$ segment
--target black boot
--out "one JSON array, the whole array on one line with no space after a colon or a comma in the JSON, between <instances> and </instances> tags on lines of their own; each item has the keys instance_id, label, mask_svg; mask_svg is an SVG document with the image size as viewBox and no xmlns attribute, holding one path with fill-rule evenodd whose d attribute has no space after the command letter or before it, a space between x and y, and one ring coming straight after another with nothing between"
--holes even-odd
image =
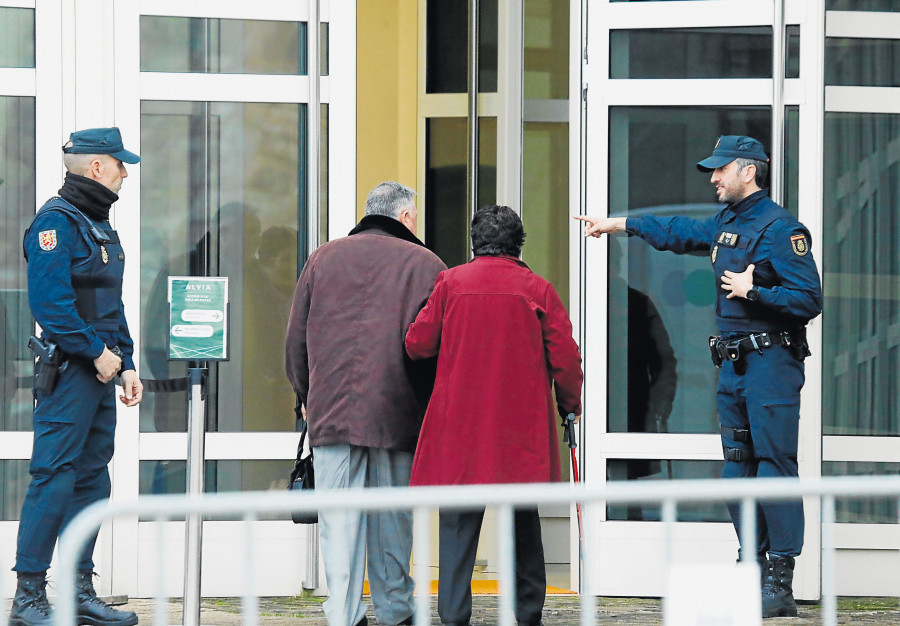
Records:
<instances>
[{"instance_id":1,"label":"black boot","mask_svg":"<svg viewBox=\"0 0 900 626\"><path fill-rule=\"evenodd\" d=\"M138 624L138 617L134 612L116 610L98 598L93 586L92 578L94 574L92 570L79 570L77 574L76 589L77 616L80 624L85 624L93 626L132 626Z\"/></svg>"},{"instance_id":2,"label":"black boot","mask_svg":"<svg viewBox=\"0 0 900 626\"><path fill-rule=\"evenodd\" d=\"M762 614L763 618L780 617L794 617L798 614L797 607L792 594L792 584L795 561L793 557L774 555L768 560L767 575L762 591Z\"/></svg>"},{"instance_id":3,"label":"black boot","mask_svg":"<svg viewBox=\"0 0 900 626\"><path fill-rule=\"evenodd\" d=\"M17 587L9 617L9 626L48 625L52 623L51 608L46 595L46 572L36 573L19 573L17 575Z\"/></svg>"}]
</instances>

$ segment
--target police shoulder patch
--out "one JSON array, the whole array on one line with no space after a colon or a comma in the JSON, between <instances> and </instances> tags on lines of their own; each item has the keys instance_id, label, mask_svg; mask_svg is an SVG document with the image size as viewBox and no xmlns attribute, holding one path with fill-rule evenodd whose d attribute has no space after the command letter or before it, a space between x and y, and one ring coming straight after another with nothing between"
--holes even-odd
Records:
<instances>
[{"instance_id":1,"label":"police shoulder patch","mask_svg":"<svg viewBox=\"0 0 900 626\"><path fill-rule=\"evenodd\" d=\"M45 251L50 251L56 248L58 241L55 228L50 230L40 231L38 234L38 242L41 249Z\"/></svg>"},{"instance_id":2,"label":"police shoulder patch","mask_svg":"<svg viewBox=\"0 0 900 626\"><path fill-rule=\"evenodd\" d=\"M799 256L803 256L807 254L809 250L809 246L805 234L795 234L790 237L792 248L795 254Z\"/></svg>"}]
</instances>

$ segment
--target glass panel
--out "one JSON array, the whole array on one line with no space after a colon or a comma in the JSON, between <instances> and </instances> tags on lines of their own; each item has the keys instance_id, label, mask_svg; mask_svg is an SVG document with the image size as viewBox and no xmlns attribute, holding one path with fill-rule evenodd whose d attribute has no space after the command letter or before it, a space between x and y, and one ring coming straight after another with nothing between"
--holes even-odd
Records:
<instances>
[{"instance_id":1,"label":"glass panel","mask_svg":"<svg viewBox=\"0 0 900 626\"><path fill-rule=\"evenodd\" d=\"M609 241L609 388L618 390L608 398L609 431L618 432L718 433L715 399L715 371L709 359L707 336L716 333L714 317L715 284L708 256L680 255L655 250L638 238L616 237ZM699 107L611 107L610 112L609 214L617 216L678 215L705 218L719 209L708 174L698 173L694 163L708 156L719 134L744 134L760 138L766 145L771 134L770 109L763 107L723 108Z\"/></svg>"},{"instance_id":2,"label":"glass panel","mask_svg":"<svg viewBox=\"0 0 900 626\"><path fill-rule=\"evenodd\" d=\"M898 520L897 498L866 498L862 499L846 498L836 498L836 523L869 523L896 524ZM900 475L900 463L880 462L853 462L823 461L822 466L822 476L871 476Z\"/></svg>"},{"instance_id":3,"label":"glass panel","mask_svg":"<svg viewBox=\"0 0 900 626\"><path fill-rule=\"evenodd\" d=\"M141 16L141 71L295 75L306 73L306 23L273 21L146 16Z\"/></svg>"},{"instance_id":4,"label":"glass panel","mask_svg":"<svg viewBox=\"0 0 900 626\"><path fill-rule=\"evenodd\" d=\"M166 361L167 315L166 276L179 274L229 276L232 361L212 366L208 429L222 431L294 431L294 397L283 370L283 337L298 271L298 241L307 239L299 199L305 197L305 185L301 179L301 146L305 146L305 105L264 103L142 102L141 247L155 253L141 255L142 369L146 376L158 379L183 376L185 365ZM148 394L141 406L141 431L184 431L186 427L186 394L170 394Z\"/></svg>"},{"instance_id":5,"label":"glass panel","mask_svg":"<svg viewBox=\"0 0 900 626\"><path fill-rule=\"evenodd\" d=\"M784 193L785 207L794 217L798 217L798 193L799 159L799 108L796 104L785 107L785 119L784 123L785 141Z\"/></svg>"},{"instance_id":6,"label":"glass panel","mask_svg":"<svg viewBox=\"0 0 900 626\"><path fill-rule=\"evenodd\" d=\"M900 86L900 40L884 39L860 39L826 38L825 85L896 87Z\"/></svg>"},{"instance_id":7,"label":"glass panel","mask_svg":"<svg viewBox=\"0 0 900 626\"><path fill-rule=\"evenodd\" d=\"M468 231L470 219L467 213L466 191L467 135L467 118L428 118L426 122L426 178L425 205L427 213L425 224L426 245L438 255L449 267L466 263L472 254ZM480 118L478 206L495 202L496 196L497 136L497 118Z\"/></svg>"},{"instance_id":8,"label":"glass panel","mask_svg":"<svg viewBox=\"0 0 900 626\"><path fill-rule=\"evenodd\" d=\"M772 28L759 26L755 27L652 29L642 30L615 30L610 32L610 77L616 79L639 78L772 78Z\"/></svg>"},{"instance_id":9,"label":"glass panel","mask_svg":"<svg viewBox=\"0 0 900 626\"><path fill-rule=\"evenodd\" d=\"M900 115L861 113L826 113L824 143L824 251L823 258L825 305L823 320L823 434L870 435L900 435L900 391L897 384L897 373L900 369L900 234L900 154Z\"/></svg>"},{"instance_id":10,"label":"glass panel","mask_svg":"<svg viewBox=\"0 0 900 626\"><path fill-rule=\"evenodd\" d=\"M468 39L468 3L464 0L432 0L427 3L426 16L426 93L467 93ZM497 0L481 0L479 6L479 92L497 92L498 45L498 9Z\"/></svg>"},{"instance_id":11,"label":"glass panel","mask_svg":"<svg viewBox=\"0 0 900 626\"><path fill-rule=\"evenodd\" d=\"M0 521L19 521L22 506L30 481L30 477L28 472L30 460L0 460Z\"/></svg>"},{"instance_id":12,"label":"glass panel","mask_svg":"<svg viewBox=\"0 0 900 626\"><path fill-rule=\"evenodd\" d=\"M526 99L568 99L569 29L569 2L565 0L526 0L524 6L524 94Z\"/></svg>"},{"instance_id":13,"label":"glass panel","mask_svg":"<svg viewBox=\"0 0 900 626\"><path fill-rule=\"evenodd\" d=\"M523 199L522 214L525 230L528 235L523 251L523 258L534 272L552 282L564 303L568 304L569 286L569 253L568 152L568 123L524 123L523 161Z\"/></svg>"},{"instance_id":14,"label":"glass panel","mask_svg":"<svg viewBox=\"0 0 900 626\"><path fill-rule=\"evenodd\" d=\"M9 68L35 68L35 26L34 9L16 8L0 8L0 32L2 36L0 43L0 67Z\"/></svg>"},{"instance_id":15,"label":"glass panel","mask_svg":"<svg viewBox=\"0 0 900 626\"><path fill-rule=\"evenodd\" d=\"M0 431L30 431L32 427L32 354L27 348L27 339L35 330L27 300L26 262L22 253L22 241L23 233L33 218L36 205L35 188L35 99L30 97L0 97L0 206L2 213L0 226L0 334Z\"/></svg>"},{"instance_id":16,"label":"glass panel","mask_svg":"<svg viewBox=\"0 0 900 626\"><path fill-rule=\"evenodd\" d=\"M826 0L825 5L827 10L858 11L872 11L895 12L900 12L900 0Z\"/></svg>"},{"instance_id":17,"label":"glass panel","mask_svg":"<svg viewBox=\"0 0 900 626\"><path fill-rule=\"evenodd\" d=\"M320 75L325 76L329 75L330 55L330 42L329 37L330 25L326 22L320 22L320 39L319 43L320 53Z\"/></svg>"},{"instance_id":18,"label":"glass panel","mask_svg":"<svg viewBox=\"0 0 900 626\"><path fill-rule=\"evenodd\" d=\"M289 476L293 466L293 461L285 460L256 460L250 461L220 460L204 462L204 492L209 493L217 493L266 490L281 491L287 489ZM139 461L139 495L185 494L186 490L186 461L181 460ZM263 520L290 519L289 513L262 513L258 519ZM231 520L242 519L239 515L203 517L204 519ZM148 516L140 519L153 519Z\"/></svg>"},{"instance_id":19,"label":"glass panel","mask_svg":"<svg viewBox=\"0 0 900 626\"><path fill-rule=\"evenodd\" d=\"M609 459L607 466L607 475L609 481L637 480L718 479L721 475L723 461L619 459ZM688 503L679 505L677 511L677 522L731 522L725 503L715 502L713 503ZM656 504L630 505L607 505L607 519L614 521L661 521L660 507Z\"/></svg>"},{"instance_id":20,"label":"glass panel","mask_svg":"<svg viewBox=\"0 0 900 626\"><path fill-rule=\"evenodd\" d=\"M785 78L799 78L800 74L800 29L799 25L788 25L786 28Z\"/></svg>"}]
</instances>

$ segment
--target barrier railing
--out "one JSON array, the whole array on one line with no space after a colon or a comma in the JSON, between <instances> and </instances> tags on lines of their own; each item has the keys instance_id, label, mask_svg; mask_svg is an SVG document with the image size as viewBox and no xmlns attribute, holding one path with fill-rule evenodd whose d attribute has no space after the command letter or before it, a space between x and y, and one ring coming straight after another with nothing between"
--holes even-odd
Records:
<instances>
[{"instance_id":1,"label":"barrier railing","mask_svg":"<svg viewBox=\"0 0 900 626\"><path fill-rule=\"evenodd\" d=\"M75 623L75 572L81 547L104 521L118 516L138 515L161 522L190 514L209 515L240 514L247 523L256 520L260 513L320 510L378 510L407 509L414 511L413 572L417 590L430 588L431 537L430 512L441 507L494 507L498 509L497 538L499 553L499 623L503 626L515 625L514 610L515 587L513 535L513 509L519 505L586 504L661 504L662 522L666 524L666 566L671 565L672 526L680 503L736 501L742 503L742 545L753 546L755 539L755 513L757 500L774 501L810 496L822 498L822 623L827 626L837 625L837 607L834 583L834 555L833 532L836 497L900 497L900 476L804 479L690 480L649 483L620 482L594 486L555 484L487 485L448 487L334 490L318 492L254 492L199 495L146 496L133 501L111 501L92 505L73 520L60 540L56 622L67 626ZM258 599L251 593L254 574L252 535L248 529L245 548L246 595L242 599L243 623L253 625L258 623ZM415 625L431 624L430 593L418 593L416 599ZM595 541L584 541L582 589L590 589L590 564L595 563ZM581 624L586 626L595 622L596 598L583 592L580 599ZM155 597L153 624L166 624L163 597ZM591 533L590 515L585 522L585 534ZM162 551L162 530L157 537Z\"/></svg>"}]
</instances>

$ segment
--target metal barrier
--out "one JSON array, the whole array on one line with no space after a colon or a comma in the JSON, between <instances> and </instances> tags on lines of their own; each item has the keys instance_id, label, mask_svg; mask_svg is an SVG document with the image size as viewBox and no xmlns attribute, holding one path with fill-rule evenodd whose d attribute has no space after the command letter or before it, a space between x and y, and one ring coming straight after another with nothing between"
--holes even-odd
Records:
<instances>
[{"instance_id":1,"label":"metal barrier","mask_svg":"<svg viewBox=\"0 0 900 626\"><path fill-rule=\"evenodd\" d=\"M75 624L75 575L79 551L104 520L119 516L142 514L163 522L176 516L242 514L245 521L254 521L260 513L319 510L369 510L409 509L414 511L413 573L417 589L430 589L431 536L430 512L440 507L495 507L499 511L497 529L499 555L499 617L501 626L513 626L515 589L513 535L513 510L516 505L584 504L660 504L666 529L666 565L671 565L671 534L679 503L738 501L743 506L742 545L751 546L755 540L756 500L783 500L816 495L822 499L822 567L823 625L837 625L837 608L834 584L834 556L833 533L836 497L900 497L900 476L805 479L685 480L650 483L618 482L595 486L555 484L485 485L451 487L333 490L310 494L302 492L252 492L187 496L179 495L143 497L132 501L111 501L92 505L73 520L60 540L57 608L55 615L58 624ZM243 597L243 623L253 625L258 622L258 599L250 593L254 572L252 535L248 526L245 553L248 594ZM430 593L417 594L415 625L431 624ZM590 564L596 561L594 542L584 541L582 589L590 589ZM594 624L596 605L594 596L581 593L581 625ZM153 607L154 624L166 624L162 597L157 597ZM590 515L584 529L590 534Z\"/></svg>"}]
</instances>

